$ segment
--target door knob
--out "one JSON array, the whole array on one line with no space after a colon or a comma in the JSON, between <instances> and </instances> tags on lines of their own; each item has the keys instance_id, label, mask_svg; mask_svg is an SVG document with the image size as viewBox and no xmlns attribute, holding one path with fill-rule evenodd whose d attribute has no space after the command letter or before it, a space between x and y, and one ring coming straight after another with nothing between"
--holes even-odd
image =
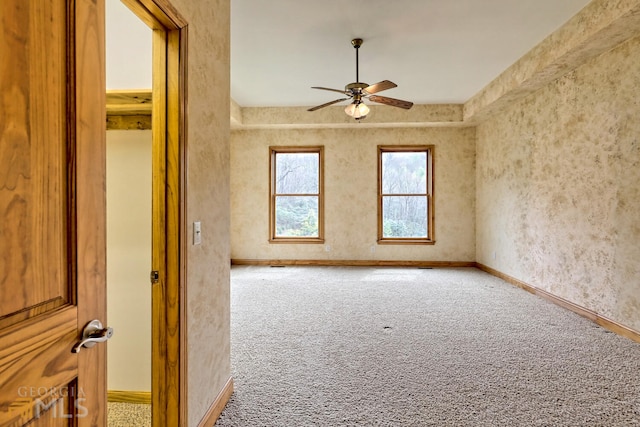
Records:
<instances>
[{"instance_id":1,"label":"door knob","mask_svg":"<svg viewBox=\"0 0 640 427\"><path fill-rule=\"evenodd\" d=\"M113 336L113 328L109 327L103 328L102 322L96 319L89 322L84 328L83 333L82 340L75 345L70 352L74 353L78 353L82 347L88 348L93 347L96 343L105 342Z\"/></svg>"}]
</instances>

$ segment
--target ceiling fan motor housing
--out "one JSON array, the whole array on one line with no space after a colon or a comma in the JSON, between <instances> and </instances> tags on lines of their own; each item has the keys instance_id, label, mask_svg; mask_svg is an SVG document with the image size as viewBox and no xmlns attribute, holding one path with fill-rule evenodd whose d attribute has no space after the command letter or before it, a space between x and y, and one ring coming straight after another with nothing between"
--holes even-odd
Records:
<instances>
[{"instance_id":1,"label":"ceiling fan motor housing","mask_svg":"<svg viewBox=\"0 0 640 427\"><path fill-rule=\"evenodd\" d=\"M345 91L348 92L360 92L369 86L367 83L358 82L354 82L349 84L345 86Z\"/></svg>"}]
</instances>

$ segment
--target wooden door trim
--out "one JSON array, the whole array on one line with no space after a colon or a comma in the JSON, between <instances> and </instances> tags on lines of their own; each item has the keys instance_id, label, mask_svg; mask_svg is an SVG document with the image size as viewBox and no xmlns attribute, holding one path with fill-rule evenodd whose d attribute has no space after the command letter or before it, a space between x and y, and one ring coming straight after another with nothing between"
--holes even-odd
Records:
<instances>
[{"instance_id":1,"label":"wooden door trim","mask_svg":"<svg viewBox=\"0 0 640 427\"><path fill-rule=\"evenodd\" d=\"M154 151L154 178L154 233L161 241L154 243L153 256L153 269L160 272L160 281L153 285L152 318L152 417L154 426L187 426L187 357L186 304L186 214L186 156L187 144L186 129L187 27L187 23L167 0L122 0L135 14L153 30L153 48L152 128ZM156 219L157 208L164 208L164 216Z\"/></svg>"}]
</instances>

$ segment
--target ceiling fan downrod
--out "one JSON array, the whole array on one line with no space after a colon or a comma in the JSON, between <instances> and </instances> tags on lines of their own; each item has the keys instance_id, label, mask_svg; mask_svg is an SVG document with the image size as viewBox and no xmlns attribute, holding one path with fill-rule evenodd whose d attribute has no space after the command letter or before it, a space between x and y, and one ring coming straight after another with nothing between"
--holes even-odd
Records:
<instances>
[{"instance_id":1,"label":"ceiling fan downrod","mask_svg":"<svg viewBox=\"0 0 640 427\"><path fill-rule=\"evenodd\" d=\"M354 47L356 50L356 83L359 83L359 49L363 42L363 39L359 38L354 38L351 42Z\"/></svg>"}]
</instances>

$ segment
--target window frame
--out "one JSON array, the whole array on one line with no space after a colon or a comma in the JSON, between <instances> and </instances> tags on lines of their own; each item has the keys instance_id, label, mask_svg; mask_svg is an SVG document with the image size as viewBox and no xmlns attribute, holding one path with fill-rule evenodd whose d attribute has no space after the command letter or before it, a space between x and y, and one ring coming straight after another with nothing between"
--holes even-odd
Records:
<instances>
[{"instance_id":1,"label":"window frame","mask_svg":"<svg viewBox=\"0 0 640 427\"><path fill-rule=\"evenodd\" d=\"M434 221L434 214L435 210L434 205L433 185L434 177L434 145L378 145L378 210L377 214L378 226L378 233L377 244L412 244L431 245L435 244ZM397 193L383 194L382 160L383 154L391 152L426 152L426 193ZM383 228L383 199L388 196L422 196L426 197L427 207L426 219L427 223L427 236L424 238L412 237L384 237Z\"/></svg>"},{"instance_id":2,"label":"window frame","mask_svg":"<svg viewBox=\"0 0 640 427\"><path fill-rule=\"evenodd\" d=\"M270 189L269 202L269 243L275 243L316 244L321 244L325 242L324 235L324 146L269 146L270 155L269 170ZM283 193L281 194L276 193L276 155L282 153L317 153L319 162L318 169L318 193L292 194ZM276 199L278 196L301 197L318 196L318 236L314 237L276 236Z\"/></svg>"}]
</instances>

